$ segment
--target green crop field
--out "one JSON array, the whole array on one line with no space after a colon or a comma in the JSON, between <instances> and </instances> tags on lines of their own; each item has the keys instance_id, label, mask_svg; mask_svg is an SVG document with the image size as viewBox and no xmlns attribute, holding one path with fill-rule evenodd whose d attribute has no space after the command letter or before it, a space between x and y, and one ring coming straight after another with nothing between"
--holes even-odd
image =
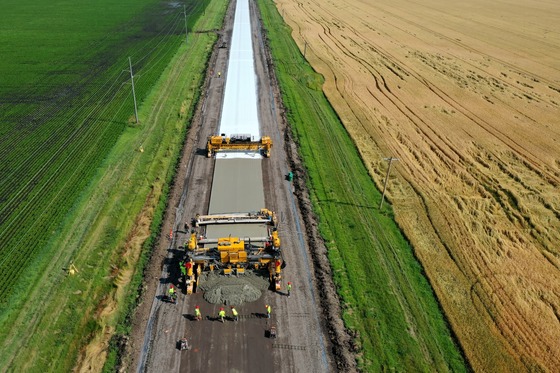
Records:
<instances>
[{"instance_id":1,"label":"green crop field","mask_svg":"<svg viewBox=\"0 0 560 373\"><path fill-rule=\"evenodd\" d=\"M380 195L349 136L321 90L322 77L315 73L307 63L290 35L291 31L281 18L273 2L266 0L258 0L272 52L275 70L279 80L289 122L299 147L308 175L307 184L311 191L314 210L320 221L320 231L328 247L329 256L342 302L345 325L357 333L357 341L360 351L358 362L361 369L372 372L387 371L467 371L461 354L454 342L431 288L409 245L392 219L390 207L379 210Z\"/></svg>"},{"instance_id":2,"label":"green crop field","mask_svg":"<svg viewBox=\"0 0 560 373\"><path fill-rule=\"evenodd\" d=\"M128 333L126 322L141 279L141 266L149 255L150 233L159 229L167 185L171 180L189 119L197 99L207 60L225 11L225 1L187 1L185 5L190 31L186 47L183 3L164 3L152 1L95 2L30 1L25 4L0 0L0 133L0 361L0 371L70 371L87 352L83 346L111 333ZM128 60L131 56L141 124L135 124ZM71 262L79 271L74 277L66 274ZM108 370L117 361L112 349ZM104 355L93 355L93 360L102 364ZM144 251L140 255L132 249L140 245Z\"/></svg>"},{"instance_id":3,"label":"green crop field","mask_svg":"<svg viewBox=\"0 0 560 373\"><path fill-rule=\"evenodd\" d=\"M113 2L109 1L85 2L42 1L16 2L2 0L0 20L0 180L0 307L0 322L5 315L8 305L12 306L27 292L32 281L19 282L25 271L38 271L29 264L40 256L49 256L57 249L49 244L61 227L62 222L95 171L125 128L133 112L128 57L132 57L138 102L142 101L184 38L184 24L183 9L161 4L152 0ZM201 12L203 3L193 1L189 5L190 12Z\"/></svg>"}]
</instances>

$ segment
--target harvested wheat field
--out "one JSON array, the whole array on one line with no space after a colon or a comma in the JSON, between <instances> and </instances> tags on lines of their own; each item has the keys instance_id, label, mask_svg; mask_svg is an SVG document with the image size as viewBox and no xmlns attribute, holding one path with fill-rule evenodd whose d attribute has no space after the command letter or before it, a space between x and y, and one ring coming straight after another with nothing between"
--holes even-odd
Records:
<instances>
[{"instance_id":1,"label":"harvested wheat field","mask_svg":"<svg viewBox=\"0 0 560 373\"><path fill-rule=\"evenodd\" d=\"M405 1L401 0L306 0L302 2L277 0L278 9L293 30L293 37L314 68L326 78L324 90L358 147L376 183L381 186L388 166L383 157L397 157L389 183L388 194L399 224L413 245L470 365L476 371L560 370L560 152L560 1L507 0L498 2L445 0Z\"/></svg>"}]
</instances>

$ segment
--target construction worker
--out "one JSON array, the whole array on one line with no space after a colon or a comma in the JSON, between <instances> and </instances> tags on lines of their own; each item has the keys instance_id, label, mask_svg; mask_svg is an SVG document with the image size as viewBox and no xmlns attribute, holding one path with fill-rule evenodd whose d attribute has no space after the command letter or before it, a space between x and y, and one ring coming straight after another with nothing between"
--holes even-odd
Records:
<instances>
[{"instance_id":1,"label":"construction worker","mask_svg":"<svg viewBox=\"0 0 560 373\"><path fill-rule=\"evenodd\" d=\"M235 306L231 306L231 311L233 316L233 320L236 321L238 321L238 313L234 307Z\"/></svg>"},{"instance_id":2,"label":"construction worker","mask_svg":"<svg viewBox=\"0 0 560 373\"><path fill-rule=\"evenodd\" d=\"M225 316L225 312L224 308L220 308L219 317L220 320L223 324Z\"/></svg>"},{"instance_id":3,"label":"construction worker","mask_svg":"<svg viewBox=\"0 0 560 373\"><path fill-rule=\"evenodd\" d=\"M185 262L184 266L186 271L186 275L190 277L193 273L192 274L193 264L192 259L187 262Z\"/></svg>"},{"instance_id":4,"label":"construction worker","mask_svg":"<svg viewBox=\"0 0 560 373\"><path fill-rule=\"evenodd\" d=\"M168 292L168 297L170 302L175 303L177 298L176 292L173 284L171 284L169 289Z\"/></svg>"},{"instance_id":5,"label":"construction worker","mask_svg":"<svg viewBox=\"0 0 560 373\"><path fill-rule=\"evenodd\" d=\"M198 321L202 320L201 312L198 305L196 305L195 308L195 319Z\"/></svg>"},{"instance_id":6,"label":"construction worker","mask_svg":"<svg viewBox=\"0 0 560 373\"><path fill-rule=\"evenodd\" d=\"M291 282L288 282L287 285L287 296L290 297L290 293L291 293L292 286Z\"/></svg>"},{"instance_id":7,"label":"construction worker","mask_svg":"<svg viewBox=\"0 0 560 373\"><path fill-rule=\"evenodd\" d=\"M271 316L271 306L267 304L268 305L265 305L266 310L267 314L267 318L270 318Z\"/></svg>"},{"instance_id":8,"label":"construction worker","mask_svg":"<svg viewBox=\"0 0 560 373\"><path fill-rule=\"evenodd\" d=\"M185 266L184 268L184 263L182 260L179 264L181 273L183 280L186 276L186 272L187 273Z\"/></svg>"}]
</instances>

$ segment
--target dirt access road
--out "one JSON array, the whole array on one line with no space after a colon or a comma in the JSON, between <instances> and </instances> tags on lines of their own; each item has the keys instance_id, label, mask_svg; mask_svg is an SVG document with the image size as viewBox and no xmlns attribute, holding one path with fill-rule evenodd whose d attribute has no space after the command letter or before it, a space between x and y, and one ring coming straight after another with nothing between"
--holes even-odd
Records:
<instances>
[{"instance_id":1,"label":"dirt access road","mask_svg":"<svg viewBox=\"0 0 560 373\"><path fill-rule=\"evenodd\" d=\"M560 2L509 0L501 2L445 0L408 1L400 0L309 0L303 1L277 0L278 9L293 30L293 36L313 67L325 77L324 91L356 143L376 183L382 187L387 167L384 157L397 157L389 184L388 196L393 205L397 220L412 244L471 365L477 371L560 371L560 205Z\"/></svg>"},{"instance_id":2,"label":"dirt access road","mask_svg":"<svg viewBox=\"0 0 560 373\"><path fill-rule=\"evenodd\" d=\"M284 279L295 283L291 298L268 291L258 301L239 306L240 320L236 323L229 321L224 324L211 320L218 314L219 306L206 303L200 293L189 296L180 293L178 305L167 304L158 299L171 282L178 284L178 259L187 236L184 232L184 223L189 222L196 213L206 213L210 196L214 161L206 158L204 149L207 136L214 133L218 124L227 66L228 48L217 48L231 38L235 0L229 6L220 40L211 60L205 93L188 135L177 179L172 192L163 232L176 231L171 241L167 236L162 237L147 272L144 297L133 321L133 334L127 346L122 368L127 370L205 372L232 371L254 372L269 371L353 371L355 366L351 342L342 325L338 301L331 278L325 248L318 238L306 191L300 188L296 180L293 186L284 179L289 170L303 172L294 149L285 132L286 126L275 80L270 74L266 45L257 15L255 3L251 2L252 23L259 88L260 114L262 133L271 136L274 142L272 158L262 161L266 207L276 212L280 221L279 228L285 262ZM180 352L176 348L176 340L187 335L193 348L189 351ZM272 322L278 326L278 338L274 340L266 338L266 333ZM205 320L197 322L192 320L195 305L200 305ZM272 304L272 319L263 318L265 304Z\"/></svg>"}]
</instances>

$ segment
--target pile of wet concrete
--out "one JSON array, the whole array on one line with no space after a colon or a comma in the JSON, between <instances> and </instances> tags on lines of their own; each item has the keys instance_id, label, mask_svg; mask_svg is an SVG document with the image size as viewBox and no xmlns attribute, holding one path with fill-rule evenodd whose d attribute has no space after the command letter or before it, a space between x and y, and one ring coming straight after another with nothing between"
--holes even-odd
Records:
<instances>
[{"instance_id":1,"label":"pile of wet concrete","mask_svg":"<svg viewBox=\"0 0 560 373\"><path fill-rule=\"evenodd\" d=\"M226 276L211 272L202 274L199 280L199 289L204 292L204 299L208 302L213 304L234 305L235 306L255 301L259 299L264 291L268 290L269 284L268 274L264 275L258 273L250 272L237 276Z\"/></svg>"}]
</instances>

